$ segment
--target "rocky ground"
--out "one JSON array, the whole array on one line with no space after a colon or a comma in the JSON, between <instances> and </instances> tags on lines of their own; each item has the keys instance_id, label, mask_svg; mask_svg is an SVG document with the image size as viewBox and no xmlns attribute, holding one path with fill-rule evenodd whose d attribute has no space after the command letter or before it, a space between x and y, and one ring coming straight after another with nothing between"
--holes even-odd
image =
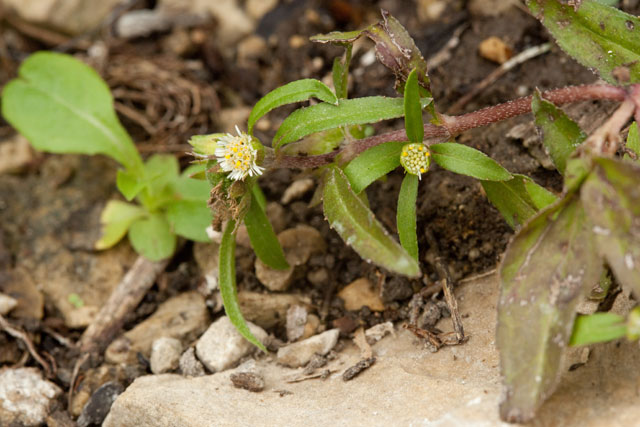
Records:
<instances>
[{"instance_id":1,"label":"rocky ground","mask_svg":"<svg viewBox=\"0 0 640 427\"><path fill-rule=\"evenodd\" d=\"M138 257L125 241L107 252L94 252L101 210L109 199L119 197L114 184L116 164L104 158L38 154L4 122L0 123L0 425L37 425L70 426L107 425L380 425L393 423L408 425L495 425L500 390L493 336L497 282L494 276L464 281L494 269L512 232L472 179L434 168L420 183L417 226L434 234L454 280L464 283L456 290L468 343L434 352L433 343L401 327L410 321L422 331L451 332L450 313L441 295L433 250L420 233L422 280L409 280L391 275L361 260L325 223L320 207L308 207L316 184L315 176L290 169L272 172L259 181L269 201L268 212L294 270L275 274L256 261L242 229L238 237L238 282L240 303L253 331L272 352L263 356L239 337L225 317L217 287L217 244L185 244L154 281L154 286L125 318L122 330L97 358L79 366L78 339ZM119 116L143 153L172 152L187 166L187 139L193 134L232 130L247 119L251 107L263 94L289 81L311 76L328 82L333 59L341 50L309 43L308 36L322 32L354 29L378 21L380 8L386 8L408 28L431 65L432 86L438 110L447 111L510 55L547 42L549 37L518 1L459 0L373 1L314 0L139 1L105 1L89 8L71 0L63 8L44 0L0 0L0 86L13 78L22 59L35 50L50 49L71 53L93 65L112 88ZM616 343L575 353L560 389L542 410L538 425L626 425L636 418L637 378L624 368L638 362L635 345ZM543 150L528 116L464 134L458 140L486 152L513 172L528 174L549 188L559 190L560 180ZM461 111L467 111L543 89L595 81L595 76L552 46L551 51L516 67L473 97ZM375 60L372 44L362 40L354 48L350 96L393 95L393 76ZM387 228L395 231L395 201L402 175L397 170L384 182L375 183L367 193L373 209ZM596 126L611 106L605 103L583 103L566 110L587 129ZM284 107L259 122L258 136L267 142L289 110ZM401 127L401 121L377 125L377 131ZM624 1L623 7L637 14L638 1Z\"/></svg>"}]
</instances>

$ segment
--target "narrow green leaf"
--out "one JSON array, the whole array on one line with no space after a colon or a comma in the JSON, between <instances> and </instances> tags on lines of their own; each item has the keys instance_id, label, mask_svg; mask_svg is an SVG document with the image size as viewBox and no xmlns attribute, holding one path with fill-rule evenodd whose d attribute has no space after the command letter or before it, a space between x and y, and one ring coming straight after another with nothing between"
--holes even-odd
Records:
<instances>
[{"instance_id":1,"label":"narrow green leaf","mask_svg":"<svg viewBox=\"0 0 640 427\"><path fill-rule=\"evenodd\" d=\"M335 43L340 44L351 43L358 39L362 34L366 30L354 30L356 31L342 32L335 31L327 34L320 34L309 37L311 41L321 43Z\"/></svg>"},{"instance_id":2,"label":"narrow green leaf","mask_svg":"<svg viewBox=\"0 0 640 427\"><path fill-rule=\"evenodd\" d=\"M417 73L417 69L413 69L409 75L406 82L404 92L405 127L407 136L410 142L419 143L423 141L424 137L424 128L420 98Z\"/></svg>"},{"instance_id":3,"label":"narrow green leaf","mask_svg":"<svg viewBox=\"0 0 640 427\"><path fill-rule=\"evenodd\" d=\"M4 88L2 95L2 113L5 119L30 141L36 149L56 153L103 154L111 157L130 170L140 170L142 165L140 157L130 137L120 123L113 108L113 99L107 85L93 69L71 56L52 52L37 52L25 60L19 69L17 78L8 83Z\"/></svg>"},{"instance_id":4,"label":"narrow green leaf","mask_svg":"<svg viewBox=\"0 0 640 427\"><path fill-rule=\"evenodd\" d=\"M640 164L640 137L638 129L638 123L634 121L630 127L626 143L626 148L634 153L636 156L635 162ZM633 160L629 154L624 154L624 159L629 160Z\"/></svg>"},{"instance_id":5,"label":"narrow green leaf","mask_svg":"<svg viewBox=\"0 0 640 427\"><path fill-rule=\"evenodd\" d=\"M134 221L131 225L128 233L129 239L135 251L150 260L156 261L170 257L175 251L177 239L175 235L171 232L170 226L163 214L157 213L152 213L145 217Z\"/></svg>"},{"instance_id":6,"label":"narrow green leaf","mask_svg":"<svg viewBox=\"0 0 640 427\"><path fill-rule=\"evenodd\" d=\"M470 176L477 179L492 181L505 181L512 178L511 174L494 160L489 157L485 154L473 148L457 143L441 143L432 145L429 147L432 153L432 159L443 168L459 174Z\"/></svg>"},{"instance_id":7,"label":"narrow green leaf","mask_svg":"<svg viewBox=\"0 0 640 427\"><path fill-rule=\"evenodd\" d=\"M338 57L334 59L332 73L333 80L336 96L339 98L347 98L348 90L348 82L349 70L352 53L352 44L348 43L345 48L345 53L344 60Z\"/></svg>"},{"instance_id":8,"label":"narrow green leaf","mask_svg":"<svg viewBox=\"0 0 640 427\"><path fill-rule=\"evenodd\" d=\"M586 210L593 224L593 231L598 242L598 251L606 260L617 279L626 290L633 292L636 298L640 297L640 235L639 231L640 205L640 167L635 163L605 158L595 158L594 163L594 170L585 181L581 189L581 196Z\"/></svg>"},{"instance_id":9,"label":"narrow green leaf","mask_svg":"<svg viewBox=\"0 0 640 427\"><path fill-rule=\"evenodd\" d=\"M248 119L248 130L251 135L253 127L258 120L272 110L281 106L288 104L307 100L314 97L331 104L337 104L338 100L330 88L320 81L315 79L304 79L292 82L278 88L268 93L258 101L252 110Z\"/></svg>"},{"instance_id":10,"label":"narrow green leaf","mask_svg":"<svg viewBox=\"0 0 640 427\"><path fill-rule=\"evenodd\" d=\"M595 313L590 315L578 315L575 321L572 334L570 341L570 346L579 346L602 342L606 342L624 337L627 330L625 323L625 319L621 316L611 313Z\"/></svg>"},{"instance_id":11,"label":"narrow green leaf","mask_svg":"<svg viewBox=\"0 0 640 427\"><path fill-rule=\"evenodd\" d=\"M266 197L258 184L256 182L251 188L252 194L262 209L263 211L264 209L265 211L267 202Z\"/></svg>"},{"instance_id":12,"label":"narrow green leaf","mask_svg":"<svg viewBox=\"0 0 640 427\"><path fill-rule=\"evenodd\" d=\"M393 272L417 278L420 274L418 263L394 240L390 236L359 197L352 190L347 179L340 168L331 165L327 170L324 180L323 207L325 215L330 225L341 237L350 246L364 259L379 265Z\"/></svg>"},{"instance_id":13,"label":"narrow green leaf","mask_svg":"<svg viewBox=\"0 0 640 427\"><path fill-rule=\"evenodd\" d=\"M219 250L219 285L225 311L231 322L243 337L266 353L267 351L263 344L252 334L243 316L239 306L236 282L235 249L235 236L233 232L235 225L235 220L230 220L227 224L224 230Z\"/></svg>"},{"instance_id":14,"label":"narrow green leaf","mask_svg":"<svg viewBox=\"0 0 640 427\"><path fill-rule=\"evenodd\" d=\"M202 242L209 242L211 241L206 232L206 228L210 226L213 218L211 211L207 205L206 199L202 200L178 200L172 201L164 205L167 219L171 227L173 233L191 240Z\"/></svg>"},{"instance_id":15,"label":"narrow green leaf","mask_svg":"<svg viewBox=\"0 0 640 427\"><path fill-rule=\"evenodd\" d=\"M285 144L295 141L313 133L348 125L373 123L404 116L404 103L402 98L390 98L378 96L339 100L338 105L323 103L294 111L282 124L273 139L273 146L277 148ZM421 102L423 107L429 104L432 100L424 98Z\"/></svg>"},{"instance_id":16,"label":"narrow green leaf","mask_svg":"<svg viewBox=\"0 0 640 427\"><path fill-rule=\"evenodd\" d=\"M416 205L419 179L416 175L406 174L402 182L398 198L397 219L397 225L400 241L403 248L418 262L418 251L417 231L416 212Z\"/></svg>"},{"instance_id":17,"label":"narrow green leaf","mask_svg":"<svg viewBox=\"0 0 640 427\"><path fill-rule=\"evenodd\" d=\"M600 277L603 267L592 232L592 226L578 197L574 194L569 194L563 199L543 210L522 227L508 247L499 271L502 287L498 308L497 342L500 350L501 372L506 389L505 399L500 406L501 418L506 421L523 423L532 419L539 406L553 392L560 376L562 355L569 342L577 304L582 296L587 294Z\"/></svg>"},{"instance_id":18,"label":"narrow green leaf","mask_svg":"<svg viewBox=\"0 0 640 427\"><path fill-rule=\"evenodd\" d=\"M483 187L489 200L500 212L511 227L515 229L523 224L540 210L552 203L557 199L552 193L537 184L527 176L518 174L514 174L512 179L507 181L480 181Z\"/></svg>"},{"instance_id":19,"label":"narrow green leaf","mask_svg":"<svg viewBox=\"0 0 640 427\"><path fill-rule=\"evenodd\" d=\"M531 11L553 35L562 49L586 67L597 71L601 78L612 84L625 84L638 83L640 79L640 19L617 9L592 0L581 0L576 7L553 0L529 0L527 3Z\"/></svg>"},{"instance_id":20,"label":"narrow green leaf","mask_svg":"<svg viewBox=\"0 0 640 427\"><path fill-rule=\"evenodd\" d=\"M102 234L100 238L95 244L96 250L102 250L110 248L120 241L127 233L131 224L136 220L145 215L145 210L139 206L116 200L110 200L106 205L101 214L100 222L102 226Z\"/></svg>"},{"instance_id":21,"label":"narrow green leaf","mask_svg":"<svg viewBox=\"0 0 640 427\"><path fill-rule=\"evenodd\" d=\"M373 182L396 168L400 165L400 155L404 143L398 142L388 142L373 147L365 151L349 163L344 169L344 173L349 180L352 189L356 194L360 193Z\"/></svg>"},{"instance_id":22,"label":"narrow green leaf","mask_svg":"<svg viewBox=\"0 0 640 427\"><path fill-rule=\"evenodd\" d=\"M542 136L542 141L548 152L554 164L560 173L564 174L567 160L574 150L578 146L586 139L586 135L575 122L570 119L564 112L553 104L541 98L540 90L536 90L533 95L532 100L532 108L535 118L535 122Z\"/></svg>"},{"instance_id":23,"label":"narrow green leaf","mask_svg":"<svg viewBox=\"0 0 640 427\"><path fill-rule=\"evenodd\" d=\"M251 204L244 218L244 222L254 251L260 260L270 267L277 270L284 270L290 267L286 260L281 246L265 212L254 192L252 192Z\"/></svg>"}]
</instances>

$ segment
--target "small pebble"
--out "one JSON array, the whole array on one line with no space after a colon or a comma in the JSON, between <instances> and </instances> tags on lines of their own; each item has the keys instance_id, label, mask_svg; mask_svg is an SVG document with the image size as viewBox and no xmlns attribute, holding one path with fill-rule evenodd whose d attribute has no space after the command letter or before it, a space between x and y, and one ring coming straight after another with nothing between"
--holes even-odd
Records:
<instances>
[{"instance_id":1,"label":"small pebble","mask_svg":"<svg viewBox=\"0 0 640 427\"><path fill-rule=\"evenodd\" d=\"M200 361L196 358L194 347L190 347L184 352L180 358L179 362L179 366L181 374L185 376L197 377L205 375L204 367Z\"/></svg>"},{"instance_id":2,"label":"small pebble","mask_svg":"<svg viewBox=\"0 0 640 427\"><path fill-rule=\"evenodd\" d=\"M280 364L294 368L306 365L315 354L325 355L337 344L340 333L338 329L333 329L325 332L295 343L282 347L278 351L277 356L277 360Z\"/></svg>"},{"instance_id":3,"label":"small pebble","mask_svg":"<svg viewBox=\"0 0 640 427\"><path fill-rule=\"evenodd\" d=\"M179 339L167 337L162 337L153 341L151 352L150 361L151 371L155 374L159 374L169 372L175 370L179 365L180 356L182 352L182 345Z\"/></svg>"},{"instance_id":4,"label":"small pebble","mask_svg":"<svg viewBox=\"0 0 640 427\"><path fill-rule=\"evenodd\" d=\"M77 425L80 427L86 427L92 425L101 425L108 413L113 403L116 399L124 390L121 384L114 382L107 382L97 389L91 396L88 402L84 407L80 416L77 421Z\"/></svg>"},{"instance_id":5,"label":"small pebble","mask_svg":"<svg viewBox=\"0 0 640 427\"><path fill-rule=\"evenodd\" d=\"M250 372L239 372L229 375L234 387L239 388L245 389L254 392L259 392L263 390L265 386L264 378L260 375L256 373Z\"/></svg>"},{"instance_id":6,"label":"small pebble","mask_svg":"<svg viewBox=\"0 0 640 427\"><path fill-rule=\"evenodd\" d=\"M372 358L364 359L360 360L357 364L349 368L344 372L342 377L344 381L348 381L354 378L362 372L371 366L375 363L376 359L375 357L370 357Z\"/></svg>"}]
</instances>

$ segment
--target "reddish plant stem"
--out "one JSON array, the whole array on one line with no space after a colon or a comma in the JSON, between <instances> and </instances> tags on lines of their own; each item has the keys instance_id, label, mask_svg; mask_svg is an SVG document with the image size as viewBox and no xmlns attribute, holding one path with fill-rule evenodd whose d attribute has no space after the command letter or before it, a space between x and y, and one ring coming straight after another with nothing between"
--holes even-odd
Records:
<instances>
[{"instance_id":1,"label":"reddish plant stem","mask_svg":"<svg viewBox=\"0 0 640 427\"><path fill-rule=\"evenodd\" d=\"M437 126L429 123L424 125L424 132L425 143L429 145L446 140L468 130L484 126L527 113L531 112L531 96L527 96L459 116L440 115L445 125ZM370 148L383 143L393 141L408 141L405 130L401 129L354 141L342 149L330 153L313 156L290 156L284 155L278 156L265 166L272 168L313 168L332 163L336 157L341 154L348 159ZM624 101L628 95L625 89L609 85L600 85L596 84L566 87L542 92L543 98L557 105L590 100L607 100Z\"/></svg>"}]
</instances>

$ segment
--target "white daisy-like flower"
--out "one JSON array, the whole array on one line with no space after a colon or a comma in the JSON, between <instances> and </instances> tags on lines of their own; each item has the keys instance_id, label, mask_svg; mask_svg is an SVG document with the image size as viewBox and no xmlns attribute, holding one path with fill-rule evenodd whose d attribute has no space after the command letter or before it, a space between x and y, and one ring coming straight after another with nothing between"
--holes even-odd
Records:
<instances>
[{"instance_id":1,"label":"white daisy-like flower","mask_svg":"<svg viewBox=\"0 0 640 427\"><path fill-rule=\"evenodd\" d=\"M423 143L411 143L403 146L400 158L400 162L407 172L411 174L416 175L421 179L421 174L428 171L430 164L430 152Z\"/></svg>"},{"instance_id":2,"label":"white daisy-like flower","mask_svg":"<svg viewBox=\"0 0 640 427\"><path fill-rule=\"evenodd\" d=\"M236 125L237 136L228 133L218 137L216 143L215 156L222 170L226 172L230 172L229 178L233 180L243 180L248 176L258 176L262 174L265 169L257 164L259 152L258 147L259 142L252 141L253 138L249 135L240 131Z\"/></svg>"}]
</instances>

